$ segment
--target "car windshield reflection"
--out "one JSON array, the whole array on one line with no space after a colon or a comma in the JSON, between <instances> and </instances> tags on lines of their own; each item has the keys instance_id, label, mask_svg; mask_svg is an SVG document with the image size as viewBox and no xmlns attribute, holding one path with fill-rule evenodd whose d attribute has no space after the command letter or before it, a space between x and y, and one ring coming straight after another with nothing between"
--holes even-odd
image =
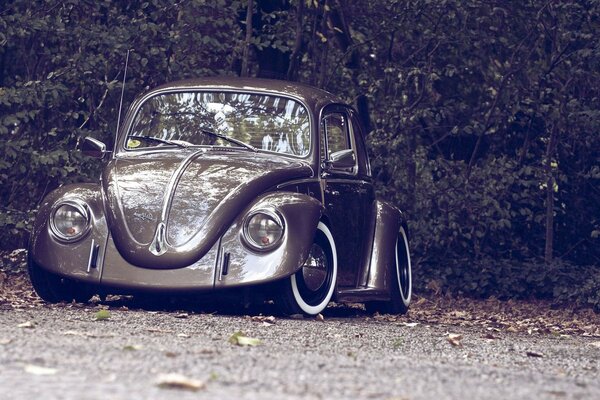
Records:
<instances>
[{"instance_id":1,"label":"car windshield reflection","mask_svg":"<svg viewBox=\"0 0 600 400\"><path fill-rule=\"evenodd\" d=\"M292 99L279 96L261 94L207 91L196 91L160 94L147 99L139 109L124 144L126 150L146 149L165 146L208 146L233 147L274 152L301 157L307 156L310 148L310 130L308 112L302 104Z\"/></svg>"}]
</instances>

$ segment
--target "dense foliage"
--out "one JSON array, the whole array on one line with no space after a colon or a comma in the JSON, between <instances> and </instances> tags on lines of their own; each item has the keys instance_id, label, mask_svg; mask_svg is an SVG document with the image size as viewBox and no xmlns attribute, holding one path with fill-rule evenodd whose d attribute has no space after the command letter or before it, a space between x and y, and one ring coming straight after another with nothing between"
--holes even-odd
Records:
<instances>
[{"instance_id":1,"label":"dense foliage","mask_svg":"<svg viewBox=\"0 0 600 400\"><path fill-rule=\"evenodd\" d=\"M484 2L473 0L381 0L376 2L339 0L187 0L177 1L7 0L0 5L0 190L3 208L0 217L2 248L24 246L37 204L46 193L60 184L96 176L99 165L73 151L79 138L90 135L110 143L115 130L126 49L133 49L125 88L125 106L141 90L175 79L223 74L275 77L302 81L328 89L363 107L368 103L371 119L369 140L379 193L403 208L410 217L415 269L419 285L485 296L553 297L586 305L600 305L600 17L600 0L517 0Z\"/></svg>"}]
</instances>

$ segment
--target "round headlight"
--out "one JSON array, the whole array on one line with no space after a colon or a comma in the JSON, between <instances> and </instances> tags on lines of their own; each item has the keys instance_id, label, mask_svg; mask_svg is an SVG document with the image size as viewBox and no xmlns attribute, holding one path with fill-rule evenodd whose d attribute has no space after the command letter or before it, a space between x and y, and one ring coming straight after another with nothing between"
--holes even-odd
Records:
<instances>
[{"instance_id":1,"label":"round headlight","mask_svg":"<svg viewBox=\"0 0 600 400\"><path fill-rule=\"evenodd\" d=\"M90 214L88 206L83 202L71 200L67 200L57 204L54 208L50 218L50 227L53 234L60 240L70 242L78 239L84 236L90 230Z\"/></svg>"},{"instance_id":2,"label":"round headlight","mask_svg":"<svg viewBox=\"0 0 600 400\"><path fill-rule=\"evenodd\" d=\"M283 220L279 215L272 211L266 210L259 210L251 213L247 216L244 225L244 230L243 232L245 241L253 248L257 250L268 250L278 245L283 237L284 233L284 225Z\"/></svg>"}]
</instances>

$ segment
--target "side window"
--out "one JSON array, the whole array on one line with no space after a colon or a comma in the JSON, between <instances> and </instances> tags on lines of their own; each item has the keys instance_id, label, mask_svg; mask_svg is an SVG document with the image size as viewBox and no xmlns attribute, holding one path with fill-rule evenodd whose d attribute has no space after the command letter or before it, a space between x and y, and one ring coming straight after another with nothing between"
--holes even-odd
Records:
<instances>
[{"instance_id":1,"label":"side window","mask_svg":"<svg viewBox=\"0 0 600 400\"><path fill-rule=\"evenodd\" d=\"M333 153L351 148L349 137L348 125L345 114L339 113L331 113L324 118L324 126L327 139L327 155L328 157Z\"/></svg>"}]
</instances>

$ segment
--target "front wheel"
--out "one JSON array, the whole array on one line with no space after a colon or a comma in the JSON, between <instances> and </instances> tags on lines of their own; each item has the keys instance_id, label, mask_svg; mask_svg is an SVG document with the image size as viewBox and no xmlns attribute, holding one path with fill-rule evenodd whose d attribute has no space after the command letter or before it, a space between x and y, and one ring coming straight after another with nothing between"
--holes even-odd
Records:
<instances>
[{"instance_id":1,"label":"front wheel","mask_svg":"<svg viewBox=\"0 0 600 400\"><path fill-rule=\"evenodd\" d=\"M365 304L367 311L372 312L379 312L393 314L406 314L408 310L412 295L412 277L411 262L408 239L404 227L401 227L397 239L395 247L395 267L391 272L392 276L390 292L391 298L389 302L370 302Z\"/></svg>"},{"instance_id":2,"label":"front wheel","mask_svg":"<svg viewBox=\"0 0 600 400\"><path fill-rule=\"evenodd\" d=\"M52 303L57 303L63 301L68 302L74 301L82 303L89 301L93 294L89 288L85 284L81 284L58 276L47 271L38 265L29 256L28 261L28 271L33 288L40 297L47 302Z\"/></svg>"},{"instance_id":3,"label":"front wheel","mask_svg":"<svg viewBox=\"0 0 600 400\"><path fill-rule=\"evenodd\" d=\"M335 242L329 228L323 222L319 222L315 236L308 256L300 270L284 281L281 290L277 303L282 311L287 315L298 314L317 315L326 308L333 295L337 276L337 259Z\"/></svg>"}]
</instances>

